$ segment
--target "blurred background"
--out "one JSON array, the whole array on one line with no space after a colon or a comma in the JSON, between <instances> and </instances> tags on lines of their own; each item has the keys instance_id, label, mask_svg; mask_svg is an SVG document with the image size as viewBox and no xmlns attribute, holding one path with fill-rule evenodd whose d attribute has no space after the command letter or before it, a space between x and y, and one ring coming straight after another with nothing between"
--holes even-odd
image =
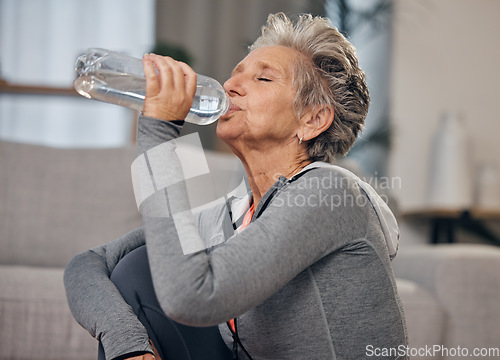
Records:
<instances>
[{"instance_id":1,"label":"blurred background","mask_svg":"<svg viewBox=\"0 0 500 360\"><path fill-rule=\"evenodd\" d=\"M372 101L364 132L348 156L376 186L389 189L400 213L409 215L408 239L419 241L420 230L412 232L412 226L426 225L417 215L429 215L428 211L437 208L469 209L485 203L489 209L487 219L493 218L500 207L499 152L498 136L500 125L495 109L498 102L500 44L494 39L500 28L495 18L500 9L500 2L493 0L170 0L89 0L84 2L56 0L0 0L0 138L4 140L58 147L118 147L133 142L136 114L130 110L77 97L71 88L75 75L73 67L76 57L90 47L103 47L140 57L146 52L154 51L187 61L199 73L214 77L222 83L228 78L232 68L246 55L248 45L254 41L269 13L282 11L291 16L304 12L328 17L357 47L361 64L367 75ZM187 124L185 132L198 131L206 148L222 151L228 150L215 136L215 125L200 127ZM456 202L432 203L433 186L448 188L444 183L453 185L460 194ZM451 133L451 142L461 151L447 150L453 157L437 156L436 139ZM461 162L461 172L452 167L444 176L435 173L436 162Z\"/></svg>"},{"instance_id":2,"label":"blurred background","mask_svg":"<svg viewBox=\"0 0 500 360\"><path fill-rule=\"evenodd\" d=\"M500 0L0 0L0 268L0 287L13 286L1 294L13 307L12 294L19 294L19 299L32 289L34 300L47 288L36 289L35 276L54 276L54 288L61 306L66 306L61 281L63 265L77 252L108 240L139 223L129 178L129 166L134 157L135 111L85 99L72 90L75 59L89 47L107 48L137 57L152 51L188 62L197 73L211 76L223 83L254 41L269 14L281 11L292 17L303 12L329 17L357 48L361 66L365 70L372 100L364 131L342 164L352 169L383 194L396 214L401 228L401 249L436 243L469 243L488 245L487 250L470 261L480 267L491 261L494 266L469 277L467 271L460 279L472 279L470 284L456 286L445 300L437 293L441 308L464 297L460 290L473 287L481 278L485 295L480 290L469 291L479 298L467 303L472 315L463 323L448 322L466 335L448 338L481 345L470 333L498 345L498 320L491 316L497 303L481 303L500 291L500 278L486 279L484 274L497 274L500 255L489 257L500 242L500 120L498 115L500 72L500 21ZM19 349L36 355L39 346L60 337L51 335L42 321L38 332L30 322L20 331L19 315L6 316L0 313L0 359L30 359L30 355L18 355ZM432 254L402 259L416 266L408 271L397 270L408 279L418 273L424 274L423 287L433 291L441 286L426 284L432 277L425 272L444 261L435 248ZM186 124L183 133L199 132L204 148L219 155L229 151L215 136L215 124L203 127ZM4 269L2 265L58 267L58 274L19 275L19 270ZM437 320L435 309L413 314L413 330L423 324L425 315ZM79 343L70 330L61 339L60 348ZM470 311L458 306L455 313L442 316L454 319ZM23 342L27 333L36 335L32 349ZM477 324L469 325L479 308L485 311ZM418 330L418 335L432 334L439 327ZM422 270L423 259L439 259ZM442 344L441 332L429 344ZM411 286L406 299L416 299ZM73 321L66 309L68 325ZM451 276L460 273L452 266ZM22 319L29 317L22 307ZM423 301L414 306L421 311ZM467 255L476 252L466 247Z\"/></svg>"}]
</instances>

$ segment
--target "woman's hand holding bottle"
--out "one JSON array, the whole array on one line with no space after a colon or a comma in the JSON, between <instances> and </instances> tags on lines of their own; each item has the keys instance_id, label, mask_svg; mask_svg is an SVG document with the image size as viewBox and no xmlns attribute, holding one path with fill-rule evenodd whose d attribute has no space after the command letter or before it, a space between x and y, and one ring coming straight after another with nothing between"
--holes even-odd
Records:
<instances>
[{"instance_id":1,"label":"woman's hand holding bottle","mask_svg":"<svg viewBox=\"0 0 500 360\"><path fill-rule=\"evenodd\" d=\"M175 60L171 58L152 54L146 54L143 58L144 73L146 78L146 96L144 102L143 115L167 121L184 120L189 112L192 105L197 86L197 75L187 64Z\"/></svg>"}]
</instances>

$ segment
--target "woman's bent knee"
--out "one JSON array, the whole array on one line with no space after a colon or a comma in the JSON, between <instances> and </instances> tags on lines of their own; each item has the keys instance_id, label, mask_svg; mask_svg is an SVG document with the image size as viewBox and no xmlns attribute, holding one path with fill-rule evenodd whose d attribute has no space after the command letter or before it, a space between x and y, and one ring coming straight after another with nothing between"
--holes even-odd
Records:
<instances>
[{"instance_id":1,"label":"woman's bent knee","mask_svg":"<svg viewBox=\"0 0 500 360\"><path fill-rule=\"evenodd\" d=\"M126 301L133 307L137 301L142 300L153 304L157 303L151 276L146 248L146 246L144 245L128 253L124 258L120 260L110 276L111 280L119 290Z\"/></svg>"}]
</instances>

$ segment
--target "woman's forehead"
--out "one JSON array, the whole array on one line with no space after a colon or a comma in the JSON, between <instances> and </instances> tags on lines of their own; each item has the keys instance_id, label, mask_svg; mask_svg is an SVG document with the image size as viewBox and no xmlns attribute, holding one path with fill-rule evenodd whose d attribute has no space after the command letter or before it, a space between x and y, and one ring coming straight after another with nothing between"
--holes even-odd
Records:
<instances>
[{"instance_id":1,"label":"woman's forehead","mask_svg":"<svg viewBox=\"0 0 500 360\"><path fill-rule=\"evenodd\" d=\"M243 71L249 67L260 69L268 69L271 71L279 72L285 75L291 73L292 67L295 60L300 54L299 52L289 47L281 46L268 46L256 49L249 53L233 70L233 74Z\"/></svg>"}]
</instances>

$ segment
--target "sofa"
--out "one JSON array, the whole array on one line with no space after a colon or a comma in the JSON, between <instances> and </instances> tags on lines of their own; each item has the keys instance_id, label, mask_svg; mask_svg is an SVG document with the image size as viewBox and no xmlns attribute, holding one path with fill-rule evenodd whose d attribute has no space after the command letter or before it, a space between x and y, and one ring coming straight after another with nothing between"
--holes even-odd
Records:
<instances>
[{"instance_id":1,"label":"sofa","mask_svg":"<svg viewBox=\"0 0 500 360\"><path fill-rule=\"evenodd\" d=\"M130 165L135 158L135 146L103 149L65 149L0 141L0 360L88 360L96 358L97 345L90 335L75 322L68 308L62 279L64 269L69 260L79 252L112 239L141 224L131 184ZM424 246L405 250L403 240L400 252L394 263L398 287L406 317L411 349L434 345L480 347L500 347L500 313L497 309L500 297L500 249L486 246L458 245ZM207 152L207 157L233 174L239 166L232 156ZM449 359L440 353L430 357L428 353L413 359Z\"/></svg>"},{"instance_id":2,"label":"sofa","mask_svg":"<svg viewBox=\"0 0 500 360\"><path fill-rule=\"evenodd\" d=\"M406 316L409 338L409 344L414 353L419 351L424 356L415 356L414 359L447 359L466 358L475 359L479 358L500 359L500 247L480 244L453 243L448 244L412 246L406 249L402 248L393 263L393 269L397 277L399 290ZM430 351L429 347L435 347L435 351ZM479 351L476 355L473 351Z\"/></svg>"}]
</instances>

